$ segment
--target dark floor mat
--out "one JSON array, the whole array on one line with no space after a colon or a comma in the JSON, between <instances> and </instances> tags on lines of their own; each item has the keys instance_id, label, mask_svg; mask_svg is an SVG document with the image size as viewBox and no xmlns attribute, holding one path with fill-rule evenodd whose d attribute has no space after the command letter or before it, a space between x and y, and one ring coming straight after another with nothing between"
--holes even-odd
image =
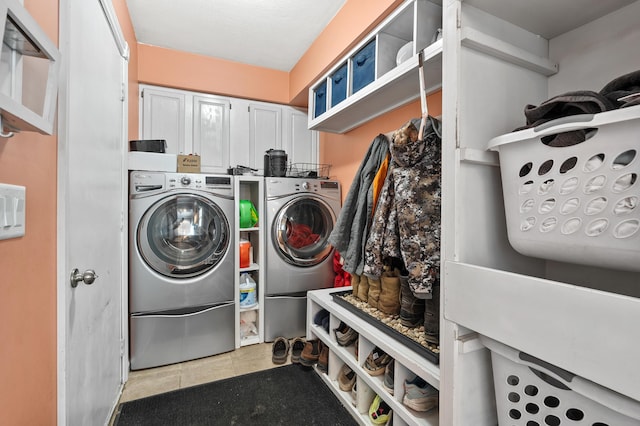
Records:
<instances>
[{"instance_id":1,"label":"dark floor mat","mask_svg":"<svg viewBox=\"0 0 640 426\"><path fill-rule=\"evenodd\" d=\"M315 372L297 365L288 365L280 367L178 390L120 404L115 422L115 426L174 425L186 426L200 425L357 425L355 421L332 392Z\"/></svg>"}]
</instances>

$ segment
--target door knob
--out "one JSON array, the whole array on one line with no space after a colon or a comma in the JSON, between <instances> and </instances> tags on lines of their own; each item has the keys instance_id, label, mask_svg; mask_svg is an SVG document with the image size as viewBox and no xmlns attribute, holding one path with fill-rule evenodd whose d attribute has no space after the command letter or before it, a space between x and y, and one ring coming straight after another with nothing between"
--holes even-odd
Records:
<instances>
[{"instance_id":1,"label":"door knob","mask_svg":"<svg viewBox=\"0 0 640 426\"><path fill-rule=\"evenodd\" d=\"M87 285L91 285L95 280L98 276L94 270L87 269L84 273L80 273L78 269L76 268L71 271L70 279L71 287L74 288L82 281Z\"/></svg>"}]
</instances>

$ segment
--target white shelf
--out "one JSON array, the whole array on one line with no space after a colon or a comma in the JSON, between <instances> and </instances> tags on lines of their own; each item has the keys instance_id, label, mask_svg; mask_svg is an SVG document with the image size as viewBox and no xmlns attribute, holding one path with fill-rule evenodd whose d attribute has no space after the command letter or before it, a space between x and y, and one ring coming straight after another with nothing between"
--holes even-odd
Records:
<instances>
[{"instance_id":1,"label":"white shelf","mask_svg":"<svg viewBox=\"0 0 640 426\"><path fill-rule=\"evenodd\" d=\"M640 368L634 368L640 358L640 346L634 337L640 322L640 299L544 279L455 262L445 262L446 291L445 318L529 354L635 399L640 401Z\"/></svg>"},{"instance_id":2,"label":"white shelf","mask_svg":"<svg viewBox=\"0 0 640 426\"><path fill-rule=\"evenodd\" d=\"M264 297L264 291L266 284L266 277L263 271L265 246L263 227L239 228L237 219L240 217L239 200L247 199L253 203L257 211L259 220L264 220L264 177L252 176L236 176L234 180L235 186L235 209L236 226L234 232L235 256L235 294L236 299L235 320L236 335L235 348L264 342ZM239 303L240 289L240 275L245 272L250 272L256 283L256 294L257 304L249 308L242 308ZM256 321L257 335L244 338L240 337L240 314L247 312L256 312ZM251 242L253 253L253 261L248 267L240 268L239 242L241 237Z\"/></svg>"},{"instance_id":3,"label":"white shelf","mask_svg":"<svg viewBox=\"0 0 640 426\"><path fill-rule=\"evenodd\" d=\"M437 29L441 27L442 9L439 1L417 0L407 0L400 6L341 60L337 61L333 68L309 89L309 129L337 133L344 133L365 123L376 117L419 98L420 93L418 52L422 51L426 94L432 94L442 87L442 55L443 43L442 39L430 43ZM360 50L371 42L376 42L375 65L375 74L372 82L354 93L351 89L354 71L352 65L354 58ZM346 98L335 105L331 105L331 75L347 64L347 79ZM328 99L326 111L316 117L315 92L325 82L327 86L326 98ZM396 55L401 47L409 41L414 43L412 56L396 66Z\"/></svg>"},{"instance_id":4,"label":"white shelf","mask_svg":"<svg viewBox=\"0 0 640 426\"><path fill-rule=\"evenodd\" d=\"M249 267L243 268L239 268L239 273L246 272L256 271L260 269L260 268L259 264L255 263L251 263Z\"/></svg>"},{"instance_id":5,"label":"white shelf","mask_svg":"<svg viewBox=\"0 0 640 426\"><path fill-rule=\"evenodd\" d=\"M333 301L332 293L349 290L350 286L310 291L308 295L308 307L307 311L308 321L307 339L318 338L326 344L333 355L329 357L329 377L334 377L345 362L359 377L359 385L366 384L374 393L379 395L392 409L395 415L408 424L431 426L440 424L438 410L434 409L425 413L415 412L402 404L402 385L404 377L418 375L436 388L440 387L439 368L413 350L407 347L383 334L374 326ZM398 390L392 395L387 392L382 383L384 376L370 376L362 366L368 354L374 346L378 346L395 360L395 384L394 388ZM341 320L359 333L358 356L356 356L354 345L345 347L338 345L333 334L328 333L320 326L313 324L313 316L321 309L325 309L331 314L330 329L337 328ZM343 400L344 404L351 403L351 397L338 389L337 396ZM339 360L340 365L333 365L331 360ZM368 422L368 416L363 416Z\"/></svg>"}]
</instances>

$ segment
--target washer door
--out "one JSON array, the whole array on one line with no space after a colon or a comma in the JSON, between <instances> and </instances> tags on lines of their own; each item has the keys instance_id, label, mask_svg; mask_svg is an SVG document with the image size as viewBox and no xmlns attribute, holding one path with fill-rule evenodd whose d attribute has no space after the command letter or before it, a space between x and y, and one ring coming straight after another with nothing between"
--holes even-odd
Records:
<instances>
[{"instance_id":1,"label":"washer door","mask_svg":"<svg viewBox=\"0 0 640 426\"><path fill-rule=\"evenodd\" d=\"M203 274L217 266L229 248L230 234L229 223L222 210L211 200L196 194L183 194L166 197L155 203L142 217L137 232L137 243L140 254L149 267L160 274L173 278L189 278Z\"/></svg>"},{"instance_id":2,"label":"washer door","mask_svg":"<svg viewBox=\"0 0 640 426\"><path fill-rule=\"evenodd\" d=\"M296 197L285 204L279 211L275 218L272 229L272 240L278 254L287 262L296 266L307 267L319 264L331 254L332 247L327 241L335 223L335 215L327 203L320 199L309 197Z\"/></svg>"}]
</instances>

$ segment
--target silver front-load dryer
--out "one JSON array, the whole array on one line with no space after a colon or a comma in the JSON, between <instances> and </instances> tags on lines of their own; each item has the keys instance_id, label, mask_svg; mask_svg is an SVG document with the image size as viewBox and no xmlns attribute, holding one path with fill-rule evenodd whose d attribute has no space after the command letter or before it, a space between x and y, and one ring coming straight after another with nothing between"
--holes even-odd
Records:
<instances>
[{"instance_id":1,"label":"silver front-load dryer","mask_svg":"<svg viewBox=\"0 0 640 426\"><path fill-rule=\"evenodd\" d=\"M341 208L341 195L339 182L333 180L265 177L267 240L266 260L267 264L265 302L265 340L270 341L279 336L294 337L305 334L306 308L306 291L333 286L335 274L333 267L333 249L328 240Z\"/></svg>"},{"instance_id":2,"label":"silver front-load dryer","mask_svg":"<svg viewBox=\"0 0 640 426\"><path fill-rule=\"evenodd\" d=\"M131 369L136 370L190 360L233 350L235 343L234 262L234 180L229 176L135 171L130 174L130 244L129 248L130 354Z\"/></svg>"}]
</instances>

